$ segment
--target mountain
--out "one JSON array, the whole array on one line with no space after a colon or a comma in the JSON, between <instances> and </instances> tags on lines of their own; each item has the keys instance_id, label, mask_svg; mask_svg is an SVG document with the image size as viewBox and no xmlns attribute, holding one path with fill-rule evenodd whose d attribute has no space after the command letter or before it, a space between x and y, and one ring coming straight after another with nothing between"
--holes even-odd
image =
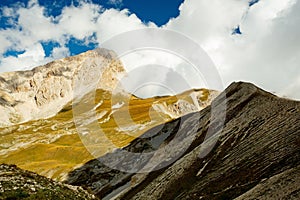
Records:
<instances>
[{"instance_id":1,"label":"mountain","mask_svg":"<svg viewBox=\"0 0 300 200\"><path fill-rule=\"evenodd\" d=\"M0 165L0 198L9 199L21 198L34 199L58 198L63 199L75 199L80 196L84 199L95 198L85 192L81 187L102 199L300 199L300 102L278 97L251 84L242 82L233 83L222 93L207 89L195 89L172 96L163 96L144 99L129 93L123 88L116 89L121 76L126 75L126 71L113 51L98 49L75 56L63 59L38 67L30 71L0 73L0 163L8 163ZM87 128L92 124L98 128L92 132L83 132L81 128ZM85 133L93 143L87 145L84 137ZM54 181L47 178L64 181L64 183ZM94 73L101 73L100 79ZM6 164L16 164L20 169L15 166Z\"/></svg>"},{"instance_id":2,"label":"mountain","mask_svg":"<svg viewBox=\"0 0 300 200\"><path fill-rule=\"evenodd\" d=\"M184 92L175 96L156 97L145 99L137 97L123 90L114 92L121 76L126 75L126 71L114 52L103 49L97 49L79 55L55 61L28 71L11 72L0 74L0 163L15 164L23 169L30 170L44 176L58 180L64 180L69 172L95 158L83 143L78 127L82 124L94 120L114 145L113 147L103 142L101 148L97 148L100 152L98 156L106 154L116 147L123 147L149 129L156 126L178 118L188 113L198 111L206 107L219 92L206 89L197 89ZM76 125L74 121L74 105L75 100L79 99L81 104L84 105L93 100L93 108L82 113L82 117ZM76 90L76 83L81 83L85 86L94 86L95 92L92 87L83 87L84 91ZM90 76L91 73L100 71L102 75L101 78ZM87 75L88 79L81 80Z\"/></svg>"},{"instance_id":3,"label":"mountain","mask_svg":"<svg viewBox=\"0 0 300 200\"><path fill-rule=\"evenodd\" d=\"M89 51L76 56L66 58L51 62L43 66L37 67L31 70L27 71L8 72L0 74L0 112L2 113L0 117L0 126L5 126L22 123L31 120L46 118L54 115L73 99L74 95L74 83L82 77L84 73L89 73L94 70L95 72L99 67L102 71L103 77L97 88L110 91L117 85L117 76L125 72L125 70L119 60L117 60L114 52L103 49L98 49L94 51ZM97 76L94 80L91 76L89 80L85 80L86 84L91 84L97 81Z\"/></svg>"},{"instance_id":4,"label":"mountain","mask_svg":"<svg viewBox=\"0 0 300 200\"><path fill-rule=\"evenodd\" d=\"M103 199L240 199L300 199L300 102L277 97L249 83L238 82L232 84L223 92L207 107L199 112L194 112L160 126L146 131L141 137L134 140L125 147L88 162L84 165L69 173L66 183L81 186L90 190L97 196ZM134 157L131 153L138 153L139 157ZM152 169L147 171L143 169Z\"/></svg>"}]
</instances>

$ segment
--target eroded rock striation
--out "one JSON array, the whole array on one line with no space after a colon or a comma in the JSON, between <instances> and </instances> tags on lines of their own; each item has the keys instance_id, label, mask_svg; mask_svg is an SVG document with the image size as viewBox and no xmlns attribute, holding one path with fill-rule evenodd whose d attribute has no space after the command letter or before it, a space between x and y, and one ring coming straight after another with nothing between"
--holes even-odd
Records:
<instances>
[{"instance_id":1,"label":"eroded rock striation","mask_svg":"<svg viewBox=\"0 0 300 200\"><path fill-rule=\"evenodd\" d=\"M300 193L300 180L299 176L300 162L300 102L279 98L248 83L239 82L232 84L213 101L211 105L199 112L192 113L166 124L162 127L154 128L146 132L143 137L138 138L122 149L89 162L69 174L68 183L75 185L79 185L92 190L95 195L104 199L239 199L299 199ZM134 157L119 154L122 151L142 154L152 152L151 156ZM114 165L110 166L105 165L109 159L115 160ZM156 163L151 165L149 172L143 171L151 163ZM166 150L165 154L158 153L160 148ZM183 151L180 147L185 147Z\"/></svg>"}]
</instances>

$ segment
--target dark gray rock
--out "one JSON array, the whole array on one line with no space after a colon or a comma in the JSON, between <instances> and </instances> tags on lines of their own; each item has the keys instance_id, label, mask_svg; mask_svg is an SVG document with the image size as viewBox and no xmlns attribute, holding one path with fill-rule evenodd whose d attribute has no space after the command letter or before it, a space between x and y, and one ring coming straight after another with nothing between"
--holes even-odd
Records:
<instances>
[{"instance_id":1,"label":"dark gray rock","mask_svg":"<svg viewBox=\"0 0 300 200\"><path fill-rule=\"evenodd\" d=\"M238 200L257 200L262 199L260 200L266 199L264 200L275 199L287 200L294 199L300 199L300 166L298 165L297 167L286 170L285 171L270 178L261 180L260 183L250 190L237 198L235 199Z\"/></svg>"},{"instance_id":2,"label":"dark gray rock","mask_svg":"<svg viewBox=\"0 0 300 200\"><path fill-rule=\"evenodd\" d=\"M107 195L123 185L131 181L131 179L135 172L142 168L153 157L153 153L164 143L166 143L173 138L171 133L177 131L181 120L175 120L174 122L159 126L146 132L143 137L135 140L129 145L124 148L108 154L98 159L91 160L81 167L69 173L66 183L73 185L80 186L92 190L94 194L101 198L105 197ZM104 163L114 163L114 166L109 167ZM143 156L138 153L148 153ZM121 170L115 170L117 169L123 169Z\"/></svg>"},{"instance_id":3,"label":"dark gray rock","mask_svg":"<svg viewBox=\"0 0 300 200\"><path fill-rule=\"evenodd\" d=\"M69 183L90 188L100 197L122 199L251 199L272 197L266 191L274 191L274 184L279 186L278 176L283 178L282 184L276 194L276 199L299 198L300 190L296 185L300 185L300 179L293 177L299 173L300 159L300 102L279 98L258 88L252 84L239 82L231 84L222 94L213 101L212 105L198 113L191 114L165 125L166 129L160 131L148 139L138 137L133 143L126 147L128 151L137 152L150 151L154 152L165 147L169 149L166 154L166 159L153 166L153 171L149 173L129 173L108 169L97 160L91 161L82 167L69 174ZM122 164L125 160L130 166L141 169L154 159L159 160L161 155L153 153L151 157L146 157L137 166L133 157L123 158L116 156L116 163ZM154 138L161 138L157 144L150 143ZM102 169L94 174L96 168ZM111 160L113 156L108 156Z\"/></svg>"}]
</instances>

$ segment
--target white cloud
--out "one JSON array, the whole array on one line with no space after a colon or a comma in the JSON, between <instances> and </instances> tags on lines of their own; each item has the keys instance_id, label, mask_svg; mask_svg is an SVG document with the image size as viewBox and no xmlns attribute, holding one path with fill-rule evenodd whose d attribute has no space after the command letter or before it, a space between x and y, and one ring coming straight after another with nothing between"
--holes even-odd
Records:
<instances>
[{"instance_id":1,"label":"white cloud","mask_svg":"<svg viewBox=\"0 0 300 200\"><path fill-rule=\"evenodd\" d=\"M92 40L95 42L101 42L117 34L134 29L146 27L134 14L130 14L127 10L118 11L113 9L108 10L104 10L101 6L90 3L81 3L78 7L72 6L63 8L61 15L60 15L55 18L44 16L44 7L40 6L36 0L31 0L27 7L17 6L13 8L3 8L5 16L19 16L14 28L4 30L0 30L0 40L1 44L0 51L0 72L18 70L44 64L45 62L67 56L71 53L69 51L65 46L69 38L73 37L77 39L85 41L87 43ZM42 48L37 49L37 45L42 41L56 41L60 44L60 48L54 48L51 57L46 58ZM25 49L25 53L16 57L11 56L3 59L3 53L9 49L21 51ZM28 55L32 52L39 52L42 51L42 54L38 54L34 57ZM95 34L96 38L90 37Z\"/></svg>"},{"instance_id":2,"label":"white cloud","mask_svg":"<svg viewBox=\"0 0 300 200\"><path fill-rule=\"evenodd\" d=\"M248 7L247 1L227 0L229 1L224 2L220 0L213 0L209 1L201 0L190 0L183 3L180 8L180 15L175 19L170 20L165 27L169 29L175 30L185 34L195 40L200 44L206 43L208 46L211 40L212 43L216 38L218 39L221 37L228 36L232 30L239 22Z\"/></svg>"},{"instance_id":3,"label":"white cloud","mask_svg":"<svg viewBox=\"0 0 300 200\"><path fill-rule=\"evenodd\" d=\"M51 60L43 58L45 57L44 51L42 46L38 43L28 49L25 50L25 53L22 54L17 57L10 56L5 58L1 59L1 70L6 71L11 71L29 68L40 64L47 64L45 63Z\"/></svg>"},{"instance_id":4,"label":"white cloud","mask_svg":"<svg viewBox=\"0 0 300 200\"><path fill-rule=\"evenodd\" d=\"M62 12L62 13L59 18L60 18L59 21L57 29L61 31L60 35L64 34L68 34L71 35L76 38L82 40L86 37L91 36L97 29L96 22L98 18L100 15L101 7L97 5L91 4L82 4L81 6L77 7L72 6L70 7L66 7Z\"/></svg>"},{"instance_id":5,"label":"white cloud","mask_svg":"<svg viewBox=\"0 0 300 200\"><path fill-rule=\"evenodd\" d=\"M226 86L236 80L250 81L268 90L294 98L300 99L300 87L299 78L300 70L299 66L300 60L300 29L298 25L300 24L300 1L288 0L261 1L247 11L247 1L238 1L232 0L224 2L218 0L206 1L191 0L185 2L181 7L181 12L179 17L170 21L166 26L166 28L182 32L196 41L205 49L216 64ZM241 25L242 35L231 35L232 28L239 24Z\"/></svg>"},{"instance_id":6,"label":"white cloud","mask_svg":"<svg viewBox=\"0 0 300 200\"><path fill-rule=\"evenodd\" d=\"M217 60L222 60L218 64L221 73L225 83L228 84L234 80L241 80L250 81L270 91L281 93L292 83L296 89L294 82L300 73L299 62L300 64L300 41L299 37L300 31L296 24L300 24L299 15L299 1L295 5L293 1L288 1L283 5L281 1L263 1L250 11L248 16L243 24L241 24L241 28L244 34L242 36L225 40L219 49L210 52L211 56ZM299 91L300 87L298 83L298 88L291 97L300 99Z\"/></svg>"},{"instance_id":7,"label":"white cloud","mask_svg":"<svg viewBox=\"0 0 300 200\"><path fill-rule=\"evenodd\" d=\"M3 7L2 12L3 10L3 16L5 17L9 17L14 15L15 13L14 14L14 9L12 8L7 7Z\"/></svg>"},{"instance_id":8,"label":"white cloud","mask_svg":"<svg viewBox=\"0 0 300 200\"><path fill-rule=\"evenodd\" d=\"M122 81L122 85L130 92L135 91L135 89L141 87L142 84L147 84L141 89L135 94L142 97L150 97L160 95L177 94L190 89L191 88L198 88L206 86L206 81L202 78L197 70L191 66L192 65L179 56L168 51L156 49L138 49L140 50L129 52L131 53L126 54L120 58L127 71L128 75L124 81Z\"/></svg>"},{"instance_id":9,"label":"white cloud","mask_svg":"<svg viewBox=\"0 0 300 200\"><path fill-rule=\"evenodd\" d=\"M146 25L142 23L140 19L134 14L130 14L128 10L125 9L120 11L113 9L108 9L100 15L98 20L97 23L97 31L98 39L100 43L105 41L115 36L116 35L129 31L137 29L145 28L146 26ZM151 23L147 26L152 27L156 26L152 23Z\"/></svg>"},{"instance_id":10,"label":"white cloud","mask_svg":"<svg viewBox=\"0 0 300 200\"><path fill-rule=\"evenodd\" d=\"M296 0L283 0L261 1L248 9L248 1L230 0L224 2L220 0L190 0L184 2L180 7L180 15L176 18L169 21L162 29L170 29L183 33L200 44L216 64L223 80L226 85L236 80L250 81L270 91L300 99L300 80L299 76L300 72L299 64L300 60L300 12L300 2ZM32 66L69 55L69 51L65 44L71 36L88 41L92 35L96 34L96 40L100 44L118 34L128 31L146 27L156 27L153 23L143 24L139 18L125 9L120 11L113 9L104 10L101 6L90 3L83 3L78 7L71 6L64 8L61 15L55 18L45 16L43 7L35 1L31 1L29 7L4 8L4 15L9 16L20 15L15 28L0 31L0 60L0 71L8 71L20 69L24 66ZM54 49L50 58L45 58L45 54L39 42L48 40L58 41L62 46ZM2 54L12 47L16 50L25 50L24 54L14 57L3 58ZM183 74L189 75L188 70L183 70L183 65L174 60L167 59L168 64L173 66ZM239 24L243 35L231 35L232 29ZM118 0L111 0L111 3L122 3Z\"/></svg>"},{"instance_id":11,"label":"white cloud","mask_svg":"<svg viewBox=\"0 0 300 200\"><path fill-rule=\"evenodd\" d=\"M53 49L52 54L53 55L51 55L53 59L58 59L66 57L69 55L70 55L69 49L66 47L57 47Z\"/></svg>"},{"instance_id":12,"label":"white cloud","mask_svg":"<svg viewBox=\"0 0 300 200\"><path fill-rule=\"evenodd\" d=\"M298 99L299 100L300 100L300 96L298 90L299 92L300 86L299 88L300 84L300 75L297 75L299 76L294 79L289 82L291 83L286 86L288 87L282 88L284 89L278 92L278 93L283 96L286 97L293 97Z\"/></svg>"},{"instance_id":13,"label":"white cloud","mask_svg":"<svg viewBox=\"0 0 300 200\"><path fill-rule=\"evenodd\" d=\"M12 45L10 41L6 38L4 34L0 34L0 45L1 43L0 48L0 54L3 54L8 48L8 47Z\"/></svg>"},{"instance_id":14,"label":"white cloud","mask_svg":"<svg viewBox=\"0 0 300 200\"><path fill-rule=\"evenodd\" d=\"M114 5L121 5L123 2L123 0L108 0L108 3Z\"/></svg>"},{"instance_id":15,"label":"white cloud","mask_svg":"<svg viewBox=\"0 0 300 200\"><path fill-rule=\"evenodd\" d=\"M35 41L33 40L48 40L51 38L55 38L55 39L59 38L60 32L61 31L57 31L57 27L55 24L51 23L51 18L49 17L45 17L43 13L44 13L44 8L37 5L38 4L33 4L31 7L27 8L23 8L19 9L17 13L18 13L19 17L18 24L21 28L22 26L22 31L18 32L22 36L18 36L27 41L21 41L26 45L28 45Z\"/></svg>"}]
</instances>

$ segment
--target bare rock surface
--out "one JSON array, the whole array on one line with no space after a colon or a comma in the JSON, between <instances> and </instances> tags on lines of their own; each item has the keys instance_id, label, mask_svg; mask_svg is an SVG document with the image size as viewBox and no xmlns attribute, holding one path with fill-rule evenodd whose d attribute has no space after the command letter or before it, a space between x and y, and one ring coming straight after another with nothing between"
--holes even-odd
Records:
<instances>
[{"instance_id":1,"label":"bare rock surface","mask_svg":"<svg viewBox=\"0 0 300 200\"><path fill-rule=\"evenodd\" d=\"M300 165L297 165L299 166L284 171L281 173L271 177L271 178L261 180L261 182L253 188L247 192L240 196L235 199L238 200L256 200L261 199L259 200L278 199L286 200L295 199L300 199Z\"/></svg>"},{"instance_id":2,"label":"bare rock surface","mask_svg":"<svg viewBox=\"0 0 300 200\"><path fill-rule=\"evenodd\" d=\"M118 81L117 78L125 71L120 61L116 59L116 55L111 51L103 49L98 49L93 51L89 51L76 56L66 58L54 61L45 65L37 67L31 70L27 71L7 72L0 74L0 126L8 126L14 124L18 124L26 121L44 118L47 118L54 115L64 107L69 102L73 99L74 85L76 81L80 83L82 77L86 77L86 74L101 70L101 81L98 80L99 76L91 76L91 78L84 80L85 84L97 83L99 82L98 88L110 91L114 88ZM81 91L81 93L87 92L89 91Z\"/></svg>"},{"instance_id":3,"label":"bare rock surface","mask_svg":"<svg viewBox=\"0 0 300 200\"><path fill-rule=\"evenodd\" d=\"M99 197L106 199L235 199L268 199L268 197L276 199L298 199L300 192L299 188L300 182L299 177L300 155L300 102L277 97L248 83L239 82L231 84L223 93L213 100L212 105L199 112L192 113L165 125L166 129L162 129L154 134L150 134L155 128L145 133L144 137L135 140L123 149L134 153L153 152L152 157L146 157L142 161L119 156L118 150L114 156L105 155L111 158L115 158L116 166L126 163L127 172L116 170L104 165L105 156L97 160L93 160L69 174L68 182L74 185L80 185L91 190ZM130 172L130 169L147 166L151 160L160 160L157 165L153 165L153 171L141 173ZM165 155L157 154L159 149L167 150ZM180 154L182 146L186 149ZM171 159L176 156L176 160Z\"/></svg>"}]
</instances>

